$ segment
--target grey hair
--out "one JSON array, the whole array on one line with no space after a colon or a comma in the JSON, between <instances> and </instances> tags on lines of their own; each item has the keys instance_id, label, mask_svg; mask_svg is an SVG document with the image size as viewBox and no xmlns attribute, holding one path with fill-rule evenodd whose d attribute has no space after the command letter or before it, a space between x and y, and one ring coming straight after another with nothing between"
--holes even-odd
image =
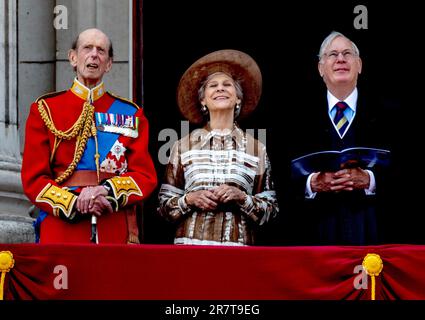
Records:
<instances>
[{"instance_id":1,"label":"grey hair","mask_svg":"<svg viewBox=\"0 0 425 320\"><path fill-rule=\"evenodd\" d=\"M318 56L319 57L319 61L322 61L325 51L335 38L340 37L342 37L346 39L350 42L355 55L359 57L360 53L359 50L355 43L341 33L336 31L332 31L323 41L320 47L320 48Z\"/></svg>"},{"instance_id":2,"label":"grey hair","mask_svg":"<svg viewBox=\"0 0 425 320\"><path fill-rule=\"evenodd\" d=\"M239 80L235 79L230 75L224 72L217 72L210 74L201 84L200 88L198 90L198 97L199 101L203 100L205 97L205 91L206 85L210 79L214 76L219 73L223 73L231 77L234 83L237 97L238 99L243 100L243 92L241 84Z\"/></svg>"}]
</instances>

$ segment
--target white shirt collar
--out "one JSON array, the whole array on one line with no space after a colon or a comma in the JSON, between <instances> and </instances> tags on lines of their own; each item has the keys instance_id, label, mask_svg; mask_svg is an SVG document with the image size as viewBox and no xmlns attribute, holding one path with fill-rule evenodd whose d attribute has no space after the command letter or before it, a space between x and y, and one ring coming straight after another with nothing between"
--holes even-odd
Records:
<instances>
[{"instance_id":1,"label":"white shirt collar","mask_svg":"<svg viewBox=\"0 0 425 320\"><path fill-rule=\"evenodd\" d=\"M355 87L351 94L344 100L343 101L347 103L350 108L354 113L356 110L356 108L358 96L358 92L357 87ZM329 112L332 110L336 103L340 101L341 100L337 99L328 89L327 94L328 108Z\"/></svg>"}]
</instances>

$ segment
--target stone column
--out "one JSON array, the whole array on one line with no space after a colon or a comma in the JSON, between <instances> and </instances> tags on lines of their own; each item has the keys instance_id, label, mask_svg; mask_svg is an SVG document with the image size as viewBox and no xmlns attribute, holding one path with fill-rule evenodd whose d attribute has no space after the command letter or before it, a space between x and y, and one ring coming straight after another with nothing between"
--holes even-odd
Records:
<instances>
[{"instance_id":1,"label":"stone column","mask_svg":"<svg viewBox=\"0 0 425 320\"><path fill-rule=\"evenodd\" d=\"M16 8L16 0L0 0L0 136L2 140L0 144L0 242L4 243L9 242L33 242L34 238L32 225L32 220L27 214L30 204L23 194L20 176L21 162L20 145L18 129L17 84L17 41Z\"/></svg>"},{"instance_id":2,"label":"stone column","mask_svg":"<svg viewBox=\"0 0 425 320\"><path fill-rule=\"evenodd\" d=\"M31 205L23 193L20 176L21 164L21 155L24 144L25 125L31 103L39 96L49 92L68 89L75 75L67 59L67 52L75 36L85 28L97 26L106 32L114 42L115 62L112 70L105 79L108 90L128 98L130 91L129 86L129 73L131 62L129 58L129 31L130 4L132 0L5 0L0 0L0 243L34 242L34 235L32 225L33 219L29 217L28 210ZM68 15L68 25L63 29L54 29L55 8L60 5L66 7Z\"/></svg>"}]
</instances>

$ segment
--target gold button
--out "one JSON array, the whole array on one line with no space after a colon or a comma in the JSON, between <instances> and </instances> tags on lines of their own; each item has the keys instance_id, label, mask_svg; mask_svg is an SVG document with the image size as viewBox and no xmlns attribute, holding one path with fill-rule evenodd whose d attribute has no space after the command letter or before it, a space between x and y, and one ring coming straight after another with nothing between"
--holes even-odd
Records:
<instances>
[{"instance_id":1,"label":"gold button","mask_svg":"<svg viewBox=\"0 0 425 320\"><path fill-rule=\"evenodd\" d=\"M58 192L56 195L57 197L61 197L61 193Z\"/></svg>"},{"instance_id":2,"label":"gold button","mask_svg":"<svg viewBox=\"0 0 425 320\"><path fill-rule=\"evenodd\" d=\"M51 194L54 195L55 195L56 192L53 190L51 190Z\"/></svg>"},{"instance_id":3,"label":"gold button","mask_svg":"<svg viewBox=\"0 0 425 320\"><path fill-rule=\"evenodd\" d=\"M119 186L121 183L121 181L118 180L117 183Z\"/></svg>"},{"instance_id":4,"label":"gold button","mask_svg":"<svg viewBox=\"0 0 425 320\"><path fill-rule=\"evenodd\" d=\"M67 200L65 199L68 199L68 197L69 196L65 195L64 194L63 199Z\"/></svg>"}]
</instances>

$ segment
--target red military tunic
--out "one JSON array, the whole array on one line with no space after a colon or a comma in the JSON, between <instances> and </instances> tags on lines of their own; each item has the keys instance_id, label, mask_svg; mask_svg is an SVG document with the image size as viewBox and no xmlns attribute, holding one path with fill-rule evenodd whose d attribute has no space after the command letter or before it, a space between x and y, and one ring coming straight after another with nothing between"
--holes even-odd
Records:
<instances>
[{"instance_id":1,"label":"red military tunic","mask_svg":"<svg viewBox=\"0 0 425 320\"><path fill-rule=\"evenodd\" d=\"M79 128L75 125L81 118L84 104L88 101L94 106L95 125L97 129L97 142L93 135L88 139L82 155L74 171L85 174L96 172L97 167L104 177L110 177L103 182L109 185L119 207L118 211L98 217L97 224L99 243L126 243L129 237L125 211L149 196L156 186L157 180L155 169L148 151L148 122L142 109L131 102L106 92L102 83L95 88L90 90L75 79L72 88L66 91L45 95L32 104L26 125L25 145L21 175L24 191L33 204L47 214L40 227L40 243L78 242L87 244L90 240L91 228L90 219L83 219L73 223L59 217L71 217L75 212L76 201L81 185L70 185L66 182L72 180L72 176L63 181L55 182L77 156L77 141L81 136L69 139L63 138ZM100 155L98 167L96 166L95 153Z\"/></svg>"}]
</instances>

